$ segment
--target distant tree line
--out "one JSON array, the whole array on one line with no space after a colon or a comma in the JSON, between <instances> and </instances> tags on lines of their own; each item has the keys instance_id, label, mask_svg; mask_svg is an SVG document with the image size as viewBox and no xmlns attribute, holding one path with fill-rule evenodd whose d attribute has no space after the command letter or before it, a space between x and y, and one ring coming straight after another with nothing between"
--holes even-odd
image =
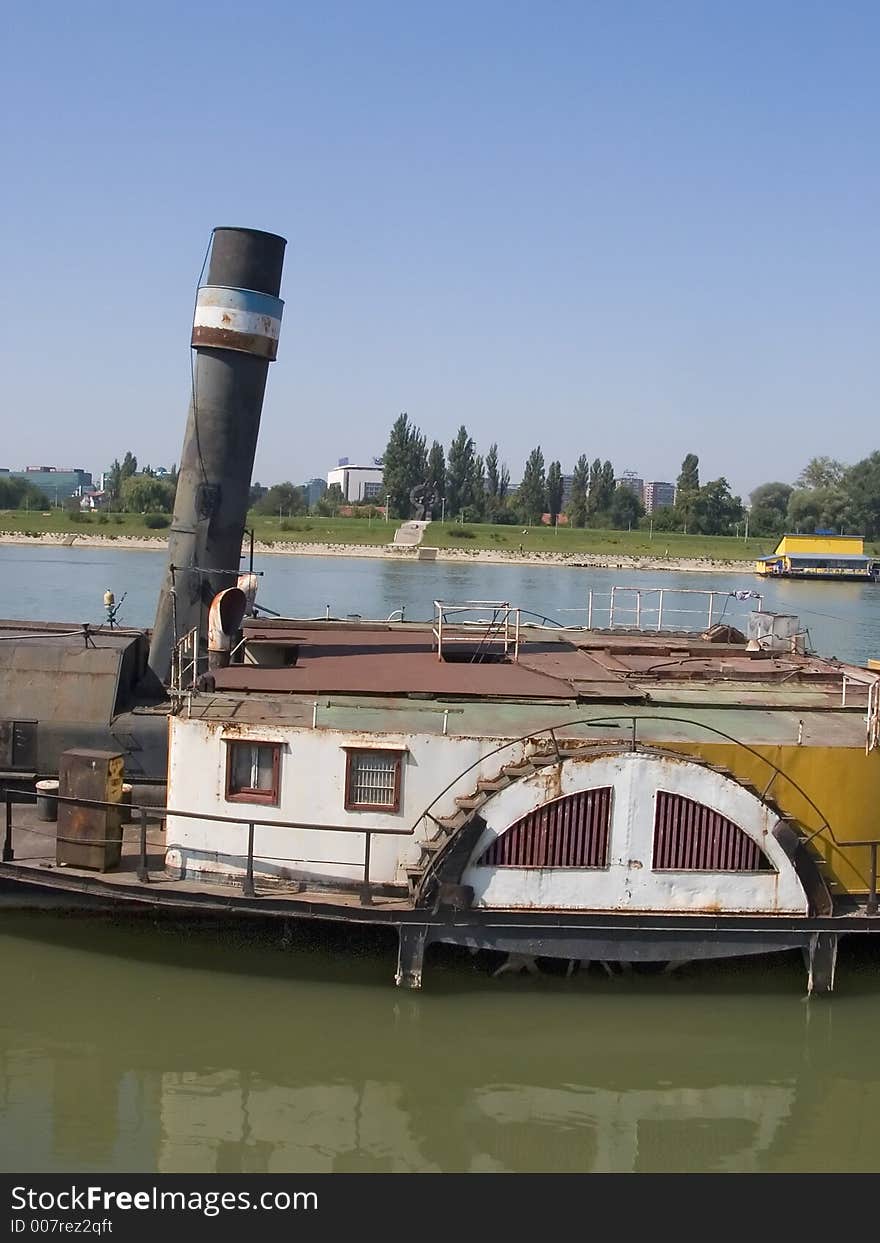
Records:
<instances>
[{"instance_id":1,"label":"distant tree line","mask_svg":"<svg viewBox=\"0 0 880 1243\"><path fill-rule=\"evenodd\" d=\"M28 480L0 475L0 509L16 510L21 509L43 509L48 508L49 502L44 492Z\"/></svg>"},{"instance_id":2,"label":"distant tree line","mask_svg":"<svg viewBox=\"0 0 880 1243\"><path fill-rule=\"evenodd\" d=\"M177 467L158 475L149 464L139 471L137 459L131 451L125 453L122 461L115 460L105 477L105 507L112 511L139 513L172 513L177 481ZM50 506L44 491L27 480L0 475L0 509L44 509ZM81 497L74 495L64 498L63 507L72 513L80 509Z\"/></svg>"},{"instance_id":3,"label":"distant tree line","mask_svg":"<svg viewBox=\"0 0 880 1243\"><path fill-rule=\"evenodd\" d=\"M683 459L675 488L675 505L654 510L651 519L654 529L660 531L710 535L737 535L744 526L745 510L740 497L733 494L727 480L724 476L700 485L699 460L697 454L689 453Z\"/></svg>"},{"instance_id":4,"label":"distant tree line","mask_svg":"<svg viewBox=\"0 0 880 1243\"><path fill-rule=\"evenodd\" d=\"M411 491L426 480L438 503L432 507L432 518L442 515L466 522L539 523L545 514L552 524L564 513L568 525L576 527L631 529L646 521L642 500L624 483L618 484L613 462L581 454L575 464L564 509L564 476L559 459L546 463L541 445L531 450L524 464L520 484L512 489L508 465L500 461L497 442L481 457L465 426L460 427L446 454L437 440L428 448L425 436L404 411L393 424L384 456L384 490L389 497L393 514L400 519L412 516ZM693 533L732 534L743 517L743 506L723 478L700 487L697 455L687 454L677 483L681 503L670 510L656 510L651 520L658 530L686 530Z\"/></svg>"},{"instance_id":5,"label":"distant tree line","mask_svg":"<svg viewBox=\"0 0 880 1243\"><path fill-rule=\"evenodd\" d=\"M429 496L433 497L431 517L506 524L536 523L546 514L553 523L563 512L564 481L561 463L557 460L546 463L540 444L527 455L519 485L512 489L509 465L500 459L498 444L493 442L482 456L464 424L458 430L447 451L435 439L429 449L425 436L403 411L393 425L383 458L383 483L394 517L409 518L413 509L411 498L413 489L427 482ZM583 454L575 467L566 514L569 523L578 526L636 526L643 513L641 502L630 490L616 487L613 463L597 459L591 464Z\"/></svg>"},{"instance_id":6,"label":"distant tree line","mask_svg":"<svg viewBox=\"0 0 880 1243\"><path fill-rule=\"evenodd\" d=\"M137 457L129 450L120 462L118 458L113 462L105 477L105 504L108 509L133 513L173 513L178 473L175 465L169 473L157 474L149 464L139 471Z\"/></svg>"},{"instance_id":7,"label":"distant tree line","mask_svg":"<svg viewBox=\"0 0 880 1243\"><path fill-rule=\"evenodd\" d=\"M838 534L857 533L872 539L880 538L880 452L875 452L850 467L829 456L815 457L809 461L792 485L777 481L762 484L751 493L750 533L763 536L780 535L786 531L811 533L817 529L829 530Z\"/></svg>"},{"instance_id":8,"label":"distant tree line","mask_svg":"<svg viewBox=\"0 0 880 1243\"><path fill-rule=\"evenodd\" d=\"M265 488L256 483L251 487L250 510L259 515L286 518L296 517L310 512L308 502L306 489L288 481ZM339 484L331 484L312 508L311 512L319 516L332 517L337 516L346 503Z\"/></svg>"},{"instance_id":9,"label":"distant tree line","mask_svg":"<svg viewBox=\"0 0 880 1243\"><path fill-rule=\"evenodd\" d=\"M383 459L383 492L390 497L391 515L402 520L413 516L412 490L428 484L432 518L517 525L540 522L545 514L551 523L564 513L567 524L576 527L626 529L651 525L655 531L717 535L749 535L769 538L789 531L813 532L816 528L880 539L880 450L850 466L826 455L811 459L793 482L765 482L751 492L748 511L723 476L701 485L698 455L687 453L677 478L674 505L655 509L648 520L640 499L624 484L618 485L614 464L581 453L574 466L567 501L563 510L564 480L560 461L547 462L539 444L526 457L518 487L511 486L511 471L493 442L483 455L463 424L446 450L436 439L430 444L405 411L393 423ZM113 464L105 480L108 508L140 513L172 513L178 472L156 476L149 465L138 471L137 458L129 451ZM306 490L288 481L267 488L252 484L250 501L253 513L290 519L309 512ZM26 480L0 477L0 508L47 507L43 492ZM334 517L347 505L338 485L329 486L311 511L321 516ZM376 505L362 504L354 512L378 513Z\"/></svg>"},{"instance_id":10,"label":"distant tree line","mask_svg":"<svg viewBox=\"0 0 880 1243\"><path fill-rule=\"evenodd\" d=\"M648 520L639 497L623 482L618 484L613 463L581 454L574 466L564 512L570 526L625 529L650 525L657 531L712 535L749 535L768 537L791 531L833 530L837 533L857 532L869 538L880 538L880 450L849 467L830 456L812 458L793 483L768 482L752 491L748 510L723 476L701 484L698 455L686 454L676 481L674 505L655 509ZM384 458L384 491L390 496L392 513L399 518L411 517L411 490L427 480L435 496L446 500L433 508L432 517L444 516L470 522L517 523L538 522L546 514L553 523L563 511L563 474L559 460L547 464L540 444L526 457L519 486L511 488L508 465L500 461L496 442L481 456L463 424L446 452L436 440L428 449L425 436L404 411L392 426Z\"/></svg>"}]
</instances>

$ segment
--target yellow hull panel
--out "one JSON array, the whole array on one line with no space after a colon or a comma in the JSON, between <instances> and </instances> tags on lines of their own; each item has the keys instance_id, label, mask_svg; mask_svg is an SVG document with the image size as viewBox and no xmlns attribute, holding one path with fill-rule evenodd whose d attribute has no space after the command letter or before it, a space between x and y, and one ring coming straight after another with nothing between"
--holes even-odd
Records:
<instances>
[{"instance_id":1,"label":"yellow hull panel","mask_svg":"<svg viewBox=\"0 0 880 1243\"><path fill-rule=\"evenodd\" d=\"M870 856L869 847L839 847L834 842L857 841L880 837L880 752L874 750L867 756L863 748L856 748L756 745L757 756L734 744L667 743L664 748L698 756L705 761L728 769L734 776L753 785L760 792L764 792L774 772L767 759L786 775L776 775L766 795L810 832L821 829L824 816L831 828L818 833L811 844L828 863L827 879L837 881L845 892L862 895L869 890Z\"/></svg>"}]
</instances>

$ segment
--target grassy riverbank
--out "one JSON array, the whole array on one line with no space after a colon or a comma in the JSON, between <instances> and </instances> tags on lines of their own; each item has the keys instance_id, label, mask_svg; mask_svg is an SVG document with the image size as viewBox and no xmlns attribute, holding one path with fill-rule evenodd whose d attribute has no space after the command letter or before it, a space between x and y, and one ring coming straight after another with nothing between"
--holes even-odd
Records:
<instances>
[{"instance_id":1,"label":"grassy riverbank","mask_svg":"<svg viewBox=\"0 0 880 1243\"><path fill-rule=\"evenodd\" d=\"M771 549L773 540L658 533L602 530L537 527L528 528L483 524L432 523L425 535L425 545L465 552L491 551L524 554L590 555L724 561L749 561ZM308 517L289 519L251 515L250 523L260 544L340 544L378 547L391 542L397 523L377 520ZM110 514L85 516L78 521L60 509L48 512L0 511L0 532L17 532L37 538L42 535L165 540L166 531L145 526L142 514Z\"/></svg>"},{"instance_id":2,"label":"grassy riverbank","mask_svg":"<svg viewBox=\"0 0 880 1243\"><path fill-rule=\"evenodd\" d=\"M424 545L440 548L441 558L578 564L580 557L590 564L626 567L636 564L668 569L751 569L755 558L773 549L774 538L748 539L655 532L602 530L537 527L528 528L483 524L432 523L425 534ZM290 519L252 515L248 518L260 551L378 555L407 555L389 550L397 523L374 519L302 517ZM0 540L17 542L30 537L43 542L119 542L120 546L161 547L167 539L167 528L148 527L140 514L84 515L79 521L60 509L49 512L0 511ZM880 556L880 543L865 546L870 555Z\"/></svg>"}]
</instances>

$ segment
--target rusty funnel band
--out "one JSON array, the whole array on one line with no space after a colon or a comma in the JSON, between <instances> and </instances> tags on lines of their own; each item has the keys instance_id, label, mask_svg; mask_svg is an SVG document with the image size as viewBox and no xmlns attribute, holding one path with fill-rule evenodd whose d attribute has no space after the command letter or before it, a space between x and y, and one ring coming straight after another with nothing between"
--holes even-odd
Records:
<instances>
[{"instance_id":1,"label":"rusty funnel band","mask_svg":"<svg viewBox=\"0 0 880 1243\"><path fill-rule=\"evenodd\" d=\"M276 360L284 301L268 294L250 290L211 285L205 285L198 289L191 344L195 348L223 349L246 353L270 361Z\"/></svg>"}]
</instances>

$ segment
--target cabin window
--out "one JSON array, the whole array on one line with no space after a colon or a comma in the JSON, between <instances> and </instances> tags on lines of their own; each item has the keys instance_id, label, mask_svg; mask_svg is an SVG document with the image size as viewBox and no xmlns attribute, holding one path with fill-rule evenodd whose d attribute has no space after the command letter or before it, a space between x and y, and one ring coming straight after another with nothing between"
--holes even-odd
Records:
<instances>
[{"instance_id":1,"label":"cabin window","mask_svg":"<svg viewBox=\"0 0 880 1243\"><path fill-rule=\"evenodd\" d=\"M347 749L345 793L345 810L371 810L397 812L400 808L401 777L404 751L396 750L383 750L375 749L363 750Z\"/></svg>"},{"instance_id":2,"label":"cabin window","mask_svg":"<svg viewBox=\"0 0 880 1243\"><path fill-rule=\"evenodd\" d=\"M277 805L279 801L279 783L281 743L227 741L226 796L227 801L250 802Z\"/></svg>"},{"instance_id":3,"label":"cabin window","mask_svg":"<svg viewBox=\"0 0 880 1243\"><path fill-rule=\"evenodd\" d=\"M746 872L773 871L772 865L757 843L738 826L720 813L703 804L673 793L658 791L656 800L652 868L657 870Z\"/></svg>"}]
</instances>

